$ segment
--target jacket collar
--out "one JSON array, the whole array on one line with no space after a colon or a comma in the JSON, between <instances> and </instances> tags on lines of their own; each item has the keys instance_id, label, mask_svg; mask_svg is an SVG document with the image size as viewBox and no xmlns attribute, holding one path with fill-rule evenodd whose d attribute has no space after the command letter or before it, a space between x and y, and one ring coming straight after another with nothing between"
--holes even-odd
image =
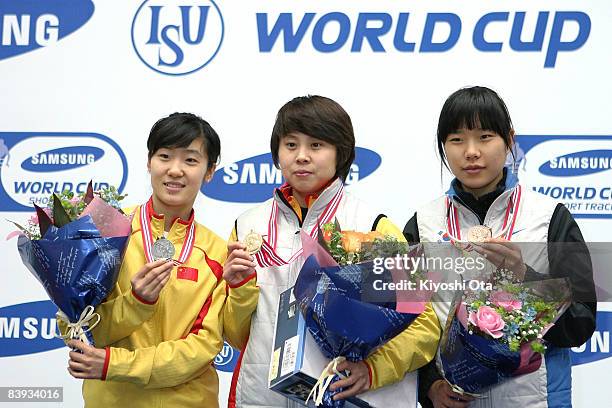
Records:
<instances>
[{"instance_id":1,"label":"jacket collar","mask_svg":"<svg viewBox=\"0 0 612 408\"><path fill-rule=\"evenodd\" d=\"M151 227L151 231L155 240L164 235L165 222L165 216L162 214L157 214L153 208L152 197L150 197L146 204L145 204ZM195 222L195 214L193 209L192 209L188 220L184 220L176 216L172 221L170 230L168 233L168 239L172 241L174 238L178 239L184 237L193 222Z\"/></svg>"},{"instance_id":2,"label":"jacket collar","mask_svg":"<svg viewBox=\"0 0 612 408\"><path fill-rule=\"evenodd\" d=\"M337 178L321 191L318 195L318 197L311 202L305 218L302 222L303 226L309 224L314 217L315 221L321 214L342 186L342 181L338 178ZM294 211L285 199L281 190L284 186L281 187L276 189L273 198L278 205L279 210L287 216L292 216L298 218Z\"/></svg>"},{"instance_id":3,"label":"jacket collar","mask_svg":"<svg viewBox=\"0 0 612 408\"><path fill-rule=\"evenodd\" d=\"M506 192L515 188L518 184L518 177L514 173L510 171L506 168L503 170L506 174L505 184L504 188L504 192L502 195ZM458 192L460 184L459 180L456 178L454 178L451 183L449 188L446 192L446 195L451 198L454 199L458 197Z\"/></svg>"},{"instance_id":4,"label":"jacket collar","mask_svg":"<svg viewBox=\"0 0 612 408\"><path fill-rule=\"evenodd\" d=\"M458 180L454 179L449 190L447 191L448 197L452 199L454 203L458 203L458 209L465 214L472 213L480 223L485 223L490 226L489 224L493 223L497 220L503 218L509 202L511 194L514 192L519 183L516 175L512 172L505 169L506 177L503 192L494 199L488 208L483 219L471 208L465 204L458 194Z\"/></svg>"}]
</instances>

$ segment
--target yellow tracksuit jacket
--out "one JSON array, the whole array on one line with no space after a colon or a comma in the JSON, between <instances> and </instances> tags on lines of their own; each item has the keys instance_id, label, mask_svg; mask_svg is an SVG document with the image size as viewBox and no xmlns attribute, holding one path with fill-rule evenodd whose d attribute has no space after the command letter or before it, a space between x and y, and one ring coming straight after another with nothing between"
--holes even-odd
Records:
<instances>
[{"instance_id":1,"label":"yellow tracksuit jacket","mask_svg":"<svg viewBox=\"0 0 612 408\"><path fill-rule=\"evenodd\" d=\"M137 207L132 224L132 230L115 289L106 301L96 308L101 317L100 322L92 331L97 347L107 349L104 380L84 380L83 393L86 407L128 407L132 408L181 407L218 407L218 379L213 360L222 347L222 311L227 291L222 276L222 267L227 251L226 242L208 229L196 223L194 249L184 264L173 269L170 279L153 305L138 299L131 287L131 278L146 262ZM177 258L190 223L194 221L193 212L190 221L175 220L166 238L174 244ZM164 217L153 213L151 209L151 229L154 238L163 236Z\"/></svg>"}]
</instances>

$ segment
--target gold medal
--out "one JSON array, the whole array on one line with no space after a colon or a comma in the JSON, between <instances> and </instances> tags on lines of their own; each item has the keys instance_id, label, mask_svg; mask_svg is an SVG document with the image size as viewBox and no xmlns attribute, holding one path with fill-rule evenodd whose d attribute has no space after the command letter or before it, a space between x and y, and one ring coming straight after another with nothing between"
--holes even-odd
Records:
<instances>
[{"instance_id":1,"label":"gold medal","mask_svg":"<svg viewBox=\"0 0 612 408\"><path fill-rule=\"evenodd\" d=\"M261 235L251 230L244 238L244 243L246 247L247 252L252 255L256 253L260 250L263 243L263 239Z\"/></svg>"},{"instance_id":2,"label":"gold medal","mask_svg":"<svg viewBox=\"0 0 612 408\"><path fill-rule=\"evenodd\" d=\"M492 232L491 228L481 225L477 225L479 226L474 226L469 228L467 235L467 240L472 243L480 243L492 237Z\"/></svg>"}]
</instances>

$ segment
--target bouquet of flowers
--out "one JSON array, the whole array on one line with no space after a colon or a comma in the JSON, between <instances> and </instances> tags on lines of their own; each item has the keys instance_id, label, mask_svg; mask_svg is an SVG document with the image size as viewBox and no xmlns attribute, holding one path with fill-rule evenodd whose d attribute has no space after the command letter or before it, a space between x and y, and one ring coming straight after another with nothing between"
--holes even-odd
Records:
<instances>
[{"instance_id":1,"label":"bouquet of flowers","mask_svg":"<svg viewBox=\"0 0 612 408\"><path fill-rule=\"evenodd\" d=\"M419 251L392 237L375 232L363 233L352 231L342 231L337 222L324 225L318 236L318 243L305 233L301 235L305 261L294 287L294 294L307 327L323 354L332 360L311 392L317 406L342 407L345 401L333 401L332 396L341 391L329 392L328 386L341 378L345 378L344 374L337 371L333 374L328 375L328 370L334 368L341 359L361 361L377 348L404 330L424 310L426 302L400 302L395 298L373 301L366 300L365 295L373 279L392 281L396 278L390 270L380 273L373 273L373 261L377 258L384 258Z\"/></svg>"},{"instance_id":2,"label":"bouquet of flowers","mask_svg":"<svg viewBox=\"0 0 612 408\"><path fill-rule=\"evenodd\" d=\"M455 392L470 394L476 396L487 388L500 383L512 377L536 371L539 367L546 348L543 336L565 310L571 301L571 294L567 278L515 283L510 272L498 267L490 277L489 290L467 290L458 293L452 305L441 344L440 354L443 374Z\"/></svg>"},{"instance_id":3,"label":"bouquet of flowers","mask_svg":"<svg viewBox=\"0 0 612 408\"><path fill-rule=\"evenodd\" d=\"M62 334L63 338L79 339L89 344L93 344L93 338L89 330L97 323L98 315L93 312L94 307L101 303L113 289L121 263L121 257L128 240L131 229L131 221L119 208L119 203L125 196L120 195L113 187L94 193L90 182L86 192L76 195L67 191L51 197L48 207L44 209L35 205L36 215L30 218L26 227L13 223L20 229L8 237L18 235L18 251L25 266L40 282L55 305L59 308L58 319L66 324L68 331Z\"/></svg>"},{"instance_id":4,"label":"bouquet of flowers","mask_svg":"<svg viewBox=\"0 0 612 408\"><path fill-rule=\"evenodd\" d=\"M406 252L409 248L407 242L401 242L394 237L390 236L385 236L381 233L377 231L362 232L354 231L341 231L339 224L331 222L323 225L319 242L328 250L330 254L339 265L348 265L370 260L380 257L392 256Z\"/></svg>"}]
</instances>

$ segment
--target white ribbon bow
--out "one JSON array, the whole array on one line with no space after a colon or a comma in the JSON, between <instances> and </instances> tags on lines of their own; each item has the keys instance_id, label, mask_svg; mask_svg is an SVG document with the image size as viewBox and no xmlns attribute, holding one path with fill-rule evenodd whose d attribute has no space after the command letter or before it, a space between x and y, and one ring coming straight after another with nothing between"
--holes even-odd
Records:
<instances>
[{"instance_id":1,"label":"white ribbon bow","mask_svg":"<svg viewBox=\"0 0 612 408\"><path fill-rule=\"evenodd\" d=\"M482 394L470 393L465 391L460 387L458 385L452 384L447 380L446 380L449 385L454 392L461 395L465 395L473 397L479 399L487 398L487 396Z\"/></svg>"},{"instance_id":2,"label":"white ribbon bow","mask_svg":"<svg viewBox=\"0 0 612 408\"><path fill-rule=\"evenodd\" d=\"M337 365L347 359L344 357L336 357L330 362L322 372L317 382L310 392L306 401L306 405L312 396L315 406L320 406L323 402L323 397L325 392L330 385L334 375L338 375L341 379L345 379L347 377L341 373L337 369ZM333 372L329 373L331 369Z\"/></svg>"},{"instance_id":3,"label":"white ribbon bow","mask_svg":"<svg viewBox=\"0 0 612 408\"><path fill-rule=\"evenodd\" d=\"M78 339L87 344L90 344L85 333L90 331L100 322L100 315L94 312L94 307L89 304L82 312L77 322L71 323L66 315L62 311L58 311L57 318L67 325L66 333L61 334L57 337L65 340L68 339ZM89 322L94 319L97 319L92 323Z\"/></svg>"}]
</instances>

